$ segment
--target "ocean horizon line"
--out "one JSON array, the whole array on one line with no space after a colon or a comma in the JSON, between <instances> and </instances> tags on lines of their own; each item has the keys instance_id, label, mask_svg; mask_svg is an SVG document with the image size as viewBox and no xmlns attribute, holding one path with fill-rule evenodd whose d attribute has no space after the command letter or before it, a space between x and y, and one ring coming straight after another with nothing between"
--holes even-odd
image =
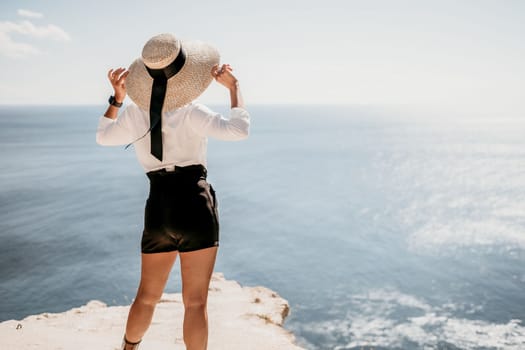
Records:
<instances>
[{"instance_id":1,"label":"ocean horizon line","mask_svg":"<svg viewBox=\"0 0 525 350\"><path fill-rule=\"evenodd\" d=\"M350 103L346 104L312 103L251 103L247 102L245 107L249 110L273 108L287 110L300 109L305 110L310 109L307 114L318 113L328 113L335 111L338 116L346 109L350 112L363 112L368 117L376 116L389 118L395 115L407 120L433 120L437 118L443 120L463 120L467 121L484 120L502 121L507 120L520 120L525 119L525 106L521 108L503 108L496 110L481 106L469 107L463 105L431 104L416 103L412 104L401 103L395 104ZM99 108L101 115L108 105L103 103L97 104L34 104L30 103L24 104L0 104L0 111L29 109L34 110L39 108L44 111L56 108ZM198 101L221 113L225 113L231 107L226 103L206 103ZM129 105L125 100L123 108Z\"/></svg>"}]
</instances>

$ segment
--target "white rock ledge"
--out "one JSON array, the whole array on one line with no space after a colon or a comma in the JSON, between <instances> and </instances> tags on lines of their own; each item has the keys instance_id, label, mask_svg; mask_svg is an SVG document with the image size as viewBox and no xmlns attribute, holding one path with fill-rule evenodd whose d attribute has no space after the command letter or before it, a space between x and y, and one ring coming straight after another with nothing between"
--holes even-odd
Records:
<instances>
[{"instance_id":1,"label":"white rock ledge","mask_svg":"<svg viewBox=\"0 0 525 350\"><path fill-rule=\"evenodd\" d=\"M284 320L290 311L288 303L274 292L264 287L241 287L237 282L226 280L222 274L214 273L211 283L208 304L209 330L209 350L270 350L274 349L285 350L302 350L294 342L294 336L282 327ZM121 342L129 306L109 306L99 301L91 301L86 305L61 313L47 313L25 317L22 321L11 320L0 323L0 349L5 350L27 350L31 349L48 350L118 350ZM153 321L141 345L141 350L180 350L185 349L182 337L182 326L183 308L181 294L164 294L156 309Z\"/></svg>"}]
</instances>

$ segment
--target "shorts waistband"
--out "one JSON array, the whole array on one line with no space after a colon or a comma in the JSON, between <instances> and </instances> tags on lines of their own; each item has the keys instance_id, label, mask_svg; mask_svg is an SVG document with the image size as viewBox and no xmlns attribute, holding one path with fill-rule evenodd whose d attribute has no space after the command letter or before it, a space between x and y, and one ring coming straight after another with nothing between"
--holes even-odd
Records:
<instances>
[{"instance_id":1,"label":"shorts waistband","mask_svg":"<svg viewBox=\"0 0 525 350\"><path fill-rule=\"evenodd\" d=\"M164 168L148 172L146 174L150 179L152 178L168 176L175 175L181 175L194 177L202 177L207 178L207 169L203 165L199 164L193 164L195 165L183 166L177 166L166 168Z\"/></svg>"}]
</instances>

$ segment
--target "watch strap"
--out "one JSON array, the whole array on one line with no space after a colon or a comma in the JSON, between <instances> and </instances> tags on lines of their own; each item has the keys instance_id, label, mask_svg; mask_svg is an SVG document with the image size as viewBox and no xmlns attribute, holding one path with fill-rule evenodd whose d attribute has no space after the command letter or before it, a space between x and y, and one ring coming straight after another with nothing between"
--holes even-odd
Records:
<instances>
[{"instance_id":1,"label":"watch strap","mask_svg":"<svg viewBox=\"0 0 525 350\"><path fill-rule=\"evenodd\" d=\"M120 108L123 104L121 101L120 103L116 101L115 97L112 95L111 95L108 101L110 105L114 106L115 107Z\"/></svg>"}]
</instances>

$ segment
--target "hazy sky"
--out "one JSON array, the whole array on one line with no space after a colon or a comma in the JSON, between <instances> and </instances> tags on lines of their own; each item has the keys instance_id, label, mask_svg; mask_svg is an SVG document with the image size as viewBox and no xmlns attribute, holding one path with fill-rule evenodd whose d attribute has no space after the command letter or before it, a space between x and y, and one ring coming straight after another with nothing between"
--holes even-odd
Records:
<instances>
[{"instance_id":1,"label":"hazy sky","mask_svg":"<svg viewBox=\"0 0 525 350\"><path fill-rule=\"evenodd\" d=\"M136 4L132 1L53 1L37 0L7 1L0 2L0 104L44 104L104 104L111 90L105 74L110 67L127 66L139 55L146 40L160 32L171 32L185 39L199 39L213 44L220 50L223 61L233 64L248 103L427 104L460 104L495 109L502 107L523 110L525 95L525 1L484 0L460 1L396 1L306 0L226 1L149 1ZM200 99L206 103L228 103L226 92L215 84Z\"/></svg>"}]
</instances>

